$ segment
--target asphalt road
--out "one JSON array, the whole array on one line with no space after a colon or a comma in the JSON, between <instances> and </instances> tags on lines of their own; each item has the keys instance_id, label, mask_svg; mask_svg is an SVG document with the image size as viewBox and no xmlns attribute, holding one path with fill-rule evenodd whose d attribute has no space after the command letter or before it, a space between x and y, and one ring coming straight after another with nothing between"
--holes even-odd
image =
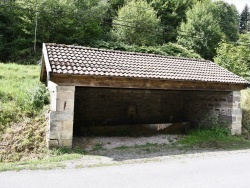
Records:
<instances>
[{"instance_id":1,"label":"asphalt road","mask_svg":"<svg viewBox=\"0 0 250 188\"><path fill-rule=\"evenodd\" d=\"M0 173L0 187L3 188L50 188L54 188L58 187L63 188L73 188L77 187L90 188L129 188L134 187L139 188L178 187L189 187L191 188L214 187L238 188L242 187L246 188L250 187L250 153L241 153L237 154L232 154L224 156L208 156L196 158L190 158L176 159L168 161L154 162L139 164L135 164L115 166L89 168L81 169L71 169L53 170L41 171L43 170L33 171L7 172Z\"/></svg>"}]
</instances>

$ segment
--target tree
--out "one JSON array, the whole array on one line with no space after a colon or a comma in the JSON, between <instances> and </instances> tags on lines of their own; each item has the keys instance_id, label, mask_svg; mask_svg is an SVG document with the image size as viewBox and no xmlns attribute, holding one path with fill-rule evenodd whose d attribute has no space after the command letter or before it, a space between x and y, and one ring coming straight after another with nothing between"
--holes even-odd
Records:
<instances>
[{"instance_id":1,"label":"tree","mask_svg":"<svg viewBox=\"0 0 250 188\"><path fill-rule=\"evenodd\" d=\"M249 33L247 34L242 34L237 42L238 43L228 43L224 41L220 43L218 48L217 51L217 55L215 58L215 62L221 66L238 75L250 80L250 35Z\"/></svg>"},{"instance_id":2,"label":"tree","mask_svg":"<svg viewBox=\"0 0 250 188\"><path fill-rule=\"evenodd\" d=\"M23 27L23 21L22 16L23 18L25 14L26 13L22 11L20 6L13 1L6 1L0 8L0 61L6 62L9 61L14 61L18 59L21 59L28 54L30 55L30 51L28 48L28 41L29 39L27 37L28 35Z\"/></svg>"},{"instance_id":3,"label":"tree","mask_svg":"<svg viewBox=\"0 0 250 188\"><path fill-rule=\"evenodd\" d=\"M39 23L38 34L40 41L40 43L45 42L49 42L64 43L69 44L76 43L80 45L87 45L91 43L91 41L101 38L102 32L101 24L107 9L107 5L99 0L79 0L75 1L67 0L43 0L42 4L39 8L39 15L38 19Z\"/></svg>"},{"instance_id":4,"label":"tree","mask_svg":"<svg viewBox=\"0 0 250 188\"><path fill-rule=\"evenodd\" d=\"M250 31L250 11L248 5L246 4L240 16L240 23L239 27L240 33L245 33Z\"/></svg>"},{"instance_id":5,"label":"tree","mask_svg":"<svg viewBox=\"0 0 250 188\"><path fill-rule=\"evenodd\" d=\"M89 45L94 40L101 39L103 32L101 25L107 11L107 4L100 0L74 0L76 1L68 0L16 0L16 1L4 3L0 8L0 61L16 61L24 60L32 56L36 56L35 51L36 47L41 47L43 42L49 42L69 44ZM39 48L37 52L42 52ZM37 56L34 62L37 62Z\"/></svg>"},{"instance_id":6,"label":"tree","mask_svg":"<svg viewBox=\"0 0 250 188\"><path fill-rule=\"evenodd\" d=\"M0 60L4 61L4 60L9 58L10 54L10 50L9 49L12 45L11 46L11 41L14 36L14 33L12 28L12 24L14 24L13 15L13 11L11 11L8 9L1 8L0 11L0 48Z\"/></svg>"},{"instance_id":7,"label":"tree","mask_svg":"<svg viewBox=\"0 0 250 188\"><path fill-rule=\"evenodd\" d=\"M193 7L193 8L187 11L186 15L187 22L182 22L178 30L178 35L177 39L178 43L187 48L193 50L197 53L201 55L203 58L212 60L216 53L216 49L219 43L223 36L218 22L215 18L213 14L214 4L207 2L201 3L203 2L197 2Z\"/></svg>"},{"instance_id":8,"label":"tree","mask_svg":"<svg viewBox=\"0 0 250 188\"><path fill-rule=\"evenodd\" d=\"M220 26L221 30L225 35L227 40L231 41L232 42L236 42L238 38L238 34L239 18L238 12L235 6L236 5L231 4L231 5L223 1L215 1L214 3L215 5L214 12L213 12L216 19L217 19Z\"/></svg>"},{"instance_id":9,"label":"tree","mask_svg":"<svg viewBox=\"0 0 250 188\"><path fill-rule=\"evenodd\" d=\"M177 29L180 24L182 21L186 21L186 11L194 5L197 1L195 0L154 0L151 2L152 8L153 6L156 12L157 10L157 16L161 19L161 23L164 27L163 31L164 33L164 37L163 35L164 42L176 42L177 33Z\"/></svg>"},{"instance_id":10,"label":"tree","mask_svg":"<svg viewBox=\"0 0 250 188\"><path fill-rule=\"evenodd\" d=\"M134 0L130 1L118 10L118 16L114 19L113 24L113 28L112 32L114 37L118 40L128 44L147 45L154 45L161 42L161 36L162 32L160 26L160 20L157 16L153 8L146 1L142 0Z\"/></svg>"}]
</instances>

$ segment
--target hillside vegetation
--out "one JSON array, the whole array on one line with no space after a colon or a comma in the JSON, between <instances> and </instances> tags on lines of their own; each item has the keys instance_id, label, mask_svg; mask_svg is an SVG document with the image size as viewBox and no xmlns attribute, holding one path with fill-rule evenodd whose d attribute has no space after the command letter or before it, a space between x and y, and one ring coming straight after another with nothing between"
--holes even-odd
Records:
<instances>
[{"instance_id":1,"label":"hillside vegetation","mask_svg":"<svg viewBox=\"0 0 250 188\"><path fill-rule=\"evenodd\" d=\"M37 153L40 149L44 147L45 139L45 120L44 115L45 105L49 103L48 93L47 92L45 86L40 83L39 78L40 66L36 65L28 65L6 64L0 63L0 135L0 141L1 145L0 152L0 160L18 160L26 153Z\"/></svg>"}]
</instances>

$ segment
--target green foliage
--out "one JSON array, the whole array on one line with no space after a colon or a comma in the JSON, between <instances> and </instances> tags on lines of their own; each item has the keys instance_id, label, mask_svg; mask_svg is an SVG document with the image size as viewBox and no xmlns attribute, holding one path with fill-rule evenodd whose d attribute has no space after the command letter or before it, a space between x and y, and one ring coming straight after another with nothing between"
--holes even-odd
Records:
<instances>
[{"instance_id":1,"label":"green foliage","mask_svg":"<svg viewBox=\"0 0 250 188\"><path fill-rule=\"evenodd\" d=\"M157 16L153 8L146 1L142 0L134 0L126 2L128 3L118 10L118 16L114 19L113 24L113 29L112 31L114 36L117 40L128 44L145 45L154 45L161 42L162 31L160 27L160 20Z\"/></svg>"},{"instance_id":2,"label":"green foliage","mask_svg":"<svg viewBox=\"0 0 250 188\"><path fill-rule=\"evenodd\" d=\"M180 24L182 21L186 21L186 11L194 5L197 1L195 0L152 0L151 4L157 12L158 17L161 19L161 23L164 27L164 35L163 37L165 42L176 42L177 33L177 29Z\"/></svg>"},{"instance_id":3,"label":"green foliage","mask_svg":"<svg viewBox=\"0 0 250 188\"><path fill-rule=\"evenodd\" d=\"M215 58L215 62L219 65L240 76L244 77L244 78L249 80L250 78L250 33L246 34L244 34L240 35L240 39L238 40L236 44L227 43L225 42L221 42L217 50L217 55Z\"/></svg>"},{"instance_id":4,"label":"green foliage","mask_svg":"<svg viewBox=\"0 0 250 188\"><path fill-rule=\"evenodd\" d=\"M38 25L38 41L41 45L42 42L47 42L64 43L69 44L76 43L80 45L85 45L90 43L94 40L100 38L102 33L102 29L100 25L106 13L108 7L103 1L95 0L83 0L73 1L59 0L61 1L53 0L42 0L42 4L39 6ZM52 9L52 15L46 12L51 12Z\"/></svg>"},{"instance_id":5,"label":"green foliage","mask_svg":"<svg viewBox=\"0 0 250 188\"><path fill-rule=\"evenodd\" d=\"M50 104L49 103L49 95L47 90L45 86L46 85L40 85L39 83L39 85L32 87L32 89L28 91L28 95L27 102L32 109L37 110L42 109L44 105Z\"/></svg>"},{"instance_id":6,"label":"green foliage","mask_svg":"<svg viewBox=\"0 0 250 188\"><path fill-rule=\"evenodd\" d=\"M0 151L0 161L16 161L29 154L38 158L45 147L45 129L44 106L49 103L48 93L44 85L39 82L39 74L40 66L32 66L12 64L6 64L0 63L0 136L0 143L4 143L5 148Z\"/></svg>"},{"instance_id":7,"label":"green foliage","mask_svg":"<svg viewBox=\"0 0 250 188\"><path fill-rule=\"evenodd\" d=\"M239 24L240 33L243 33L250 32L250 11L248 5L246 4L240 16L240 26Z\"/></svg>"},{"instance_id":8,"label":"green foliage","mask_svg":"<svg viewBox=\"0 0 250 188\"><path fill-rule=\"evenodd\" d=\"M239 17L237 9L235 6L236 5L229 4L223 1L215 1L214 3L215 5L213 13L218 21L221 30L225 35L227 40L234 42L238 39L238 35Z\"/></svg>"},{"instance_id":9,"label":"green foliage","mask_svg":"<svg viewBox=\"0 0 250 188\"><path fill-rule=\"evenodd\" d=\"M21 63L27 62L27 59L35 57L36 61L28 62L34 64L37 62L37 56L41 56L41 47L43 42L70 44L88 45L94 40L100 39L102 37L103 31L101 24L107 11L108 5L104 1L96 0L80 0L76 1L64 0L17 0L17 1L5 4L0 7L0 61L4 62L13 61ZM36 38L35 35L35 29L36 31Z\"/></svg>"},{"instance_id":10,"label":"green foliage","mask_svg":"<svg viewBox=\"0 0 250 188\"><path fill-rule=\"evenodd\" d=\"M216 53L216 49L223 35L218 22L215 18L213 13L214 5L211 3L204 3L198 2L191 9L187 11L187 21L182 23L178 30L178 38L177 36L178 43L189 49L191 49L202 56L203 58L212 60Z\"/></svg>"},{"instance_id":11,"label":"green foliage","mask_svg":"<svg viewBox=\"0 0 250 188\"><path fill-rule=\"evenodd\" d=\"M16 61L19 57L21 59L32 54L31 50L28 43L32 41L32 39L30 39L29 35L23 24L25 20L22 20L28 16L25 16L26 12L20 10L18 6L11 2L7 3L6 2L6 7L0 7L0 57L0 61L7 61L12 60ZM12 8L12 6L14 7L16 8Z\"/></svg>"},{"instance_id":12,"label":"green foliage","mask_svg":"<svg viewBox=\"0 0 250 188\"><path fill-rule=\"evenodd\" d=\"M191 130L187 136L185 138L178 141L177 144L181 144L184 146L188 147L209 148L214 148L212 149L221 148L232 148L234 149L238 147L242 148L245 147L249 147L249 141L246 140L242 137L240 137L232 136L229 129L221 126L215 126L211 128L199 128Z\"/></svg>"},{"instance_id":13,"label":"green foliage","mask_svg":"<svg viewBox=\"0 0 250 188\"><path fill-rule=\"evenodd\" d=\"M48 94L45 87L40 83L38 79L39 71L39 66L28 66L12 64L4 64L0 63L0 86L1 84L0 91L0 133L11 123L16 122L20 122L25 117L33 117L38 114L43 107L49 102L48 98Z\"/></svg>"},{"instance_id":14,"label":"green foliage","mask_svg":"<svg viewBox=\"0 0 250 188\"><path fill-rule=\"evenodd\" d=\"M228 129L221 127L212 127L214 128L204 129L195 129L190 132L187 136L187 137L179 141L178 143L189 146L197 146L197 145L201 147L218 147L218 143L222 141L230 141L238 139L230 135L230 131Z\"/></svg>"},{"instance_id":15,"label":"green foliage","mask_svg":"<svg viewBox=\"0 0 250 188\"><path fill-rule=\"evenodd\" d=\"M241 93L241 100L242 116L242 126L248 130L249 132L250 130L250 89L245 89L247 90L242 90Z\"/></svg>"},{"instance_id":16,"label":"green foliage","mask_svg":"<svg viewBox=\"0 0 250 188\"><path fill-rule=\"evenodd\" d=\"M66 0L18 0L14 1L1 1L0 12L0 61L5 62L12 61L24 64L35 64L41 56L41 51L42 43L46 42L51 43L76 44L86 46L94 46L96 42L100 40L112 41L115 39L126 44L135 44L139 46L155 46L171 42L176 42L200 55L204 58L211 59L216 55L216 49L223 35L225 35L225 40L233 42L237 40L238 36L237 30L238 20L237 12L234 6L222 1L198 0L113 0L106 1L100 0L80 0L76 1ZM241 32L249 30L245 28L248 24L249 10L247 5L241 15ZM158 48L156 51L165 51ZM147 51L152 49L143 49Z\"/></svg>"},{"instance_id":17,"label":"green foliage","mask_svg":"<svg viewBox=\"0 0 250 188\"><path fill-rule=\"evenodd\" d=\"M201 57L197 54L190 50L188 50L180 45L172 43L156 46L143 46L131 45L127 45L123 43L119 42L111 42L99 41L92 45L95 47L100 48L105 48L115 50L127 51L145 53L150 53L163 55L170 56L174 56L192 58L196 58L201 59Z\"/></svg>"}]
</instances>

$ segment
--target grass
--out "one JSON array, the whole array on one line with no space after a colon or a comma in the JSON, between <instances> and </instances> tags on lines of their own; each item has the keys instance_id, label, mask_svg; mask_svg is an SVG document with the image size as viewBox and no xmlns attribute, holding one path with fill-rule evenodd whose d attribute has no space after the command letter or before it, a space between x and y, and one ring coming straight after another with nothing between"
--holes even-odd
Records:
<instances>
[{"instance_id":1,"label":"grass","mask_svg":"<svg viewBox=\"0 0 250 188\"><path fill-rule=\"evenodd\" d=\"M82 157L82 154L79 154L75 153L73 154L63 154L56 156L50 157L52 156L47 157L47 158L31 160L15 162L5 163L0 163L0 172L11 170L17 170L15 171L26 170L47 169L62 168L63 168L66 166L60 162L67 160L69 160L78 159Z\"/></svg>"},{"instance_id":2,"label":"grass","mask_svg":"<svg viewBox=\"0 0 250 188\"><path fill-rule=\"evenodd\" d=\"M93 146L93 151L103 150L104 149L102 144L100 143L98 143Z\"/></svg>"},{"instance_id":3,"label":"grass","mask_svg":"<svg viewBox=\"0 0 250 188\"><path fill-rule=\"evenodd\" d=\"M1 147L0 154L0 162L17 161L24 157L31 156L31 159L45 150L45 125L44 112L46 108L45 105L49 103L49 99L47 91L44 85L39 82L40 65L21 65L10 63L6 64L0 63L0 143Z\"/></svg>"},{"instance_id":4,"label":"grass","mask_svg":"<svg viewBox=\"0 0 250 188\"><path fill-rule=\"evenodd\" d=\"M203 128L193 130L186 136L175 144L179 145L180 143L181 147L194 148L194 147L199 148L210 148L219 149L217 148L226 149L237 149L250 148L250 141L245 139L243 136L232 136L229 130L229 129L222 127L213 127L209 129L201 129Z\"/></svg>"},{"instance_id":5,"label":"grass","mask_svg":"<svg viewBox=\"0 0 250 188\"><path fill-rule=\"evenodd\" d=\"M32 65L26 66L28 65L6 64L0 63L0 124L0 131L3 131L10 123L15 122L22 120L24 116L29 117L33 117L39 113L39 108L40 110L43 106L49 102L45 87L41 84L39 80L40 66L36 65Z\"/></svg>"},{"instance_id":6,"label":"grass","mask_svg":"<svg viewBox=\"0 0 250 188\"><path fill-rule=\"evenodd\" d=\"M29 170L44 169L42 170L49 169L60 168L64 168L65 166L62 162L67 160L71 160L78 159L82 157L88 153L85 150L77 148L72 149L66 148L61 148L59 149L47 150L43 152L40 159L32 159L21 161L3 163L5 162L0 163L0 172L11 170L17 170L15 171L24 170Z\"/></svg>"}]
</instances>

